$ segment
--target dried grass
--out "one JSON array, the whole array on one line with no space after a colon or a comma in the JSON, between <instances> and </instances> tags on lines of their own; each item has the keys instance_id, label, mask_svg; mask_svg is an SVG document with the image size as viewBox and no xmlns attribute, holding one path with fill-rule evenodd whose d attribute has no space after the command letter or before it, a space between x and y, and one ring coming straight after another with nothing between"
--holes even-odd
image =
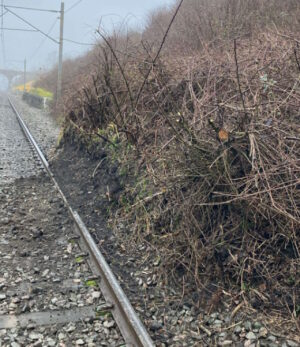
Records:
<instances>
[{"instance_id":1,"label":"dried grass","mask_svg":"<svg viewBox=\"0 0 300 347\"><path fill-rule=\"evenodd\" d=\"M185 55L174 52L166 52L153 64L152 48L144 42L139 46L128 38L106 37L97 49L98 66L95 73L79 80L81 88L68 89L64 97L66 118L88 133L100 134L115 145L110 149L120 165L120 172L126 170L129 184L122 194L114 220L116 229L122 224L128 227L130 241L146 240L155 249L161 260L161 266L168 278L183 276L192 280L199 289L214 281L226 286L235 283L243 293L255 296L256 303L282 308L288 306L295 316L299 314L300 262L300 184L299 141L300 97L299 36L290 31L265 30L252 36L211 42L203 41L201 50ZM121 43L124 50L119 49Z\"/></svg>"}]
</instances>

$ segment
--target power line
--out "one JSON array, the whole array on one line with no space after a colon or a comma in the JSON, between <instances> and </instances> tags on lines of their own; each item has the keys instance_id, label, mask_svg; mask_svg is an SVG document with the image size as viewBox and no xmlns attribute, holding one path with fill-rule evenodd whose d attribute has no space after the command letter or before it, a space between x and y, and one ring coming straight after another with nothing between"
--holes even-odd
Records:
<instances>
[{"instance_id":1,"label":"power line","mask_svg":"<svg viewBox=\"0 0 300 347\"><path fill-rule=\"evenodd\" d=\"M60 12L56 10L44 9L36 8L26 7L7 5L5 5L6 8L10 8L19 9L35 11L46 12L58 13Z\"/></svg>"},{"instance_id":2,"label":"power line","mask_svg":"<svg viewBox=\"0 0 300 347\"><path fill-rule=\"evenodd\" d=\"M64 37L64 41L72 43L79 45L86 46L95 46L95 44L80 42L65 38Z\"/></svg>"},{"instance_id":3,"label":"power line","mask_svg":"<svg viewBox=\"0 0 300 347\"><path fill-rule=\"evenodd\" d=\"M6 6L4 6L7 10L9 12L24 22L28 25L30 26L39 32L43 35L48 38L54 42L58 44L59 42L50 36L46 33L39 29L23 18L14 12L6 8Z\"/></svg>"},{"instance_id":4,"label":"power line","mask_svg":"<svg viewBox=\"0 0 300 347\"><path fill-rule=\"evenodd\" d=\"M37 48L32 55L29 60L32 60L36 55L39 51L47 39L47 37L45 37L41 42L39 46ZM58 20L58 18L56 18L54 22L52 24L47 33L47 35L50 35L56 24Z\"/></svg>"},{"instance_id":5,"label":"power line","mask_svg":"<svg viewBox=\"0 0 300 347\"><path fill-rule=\"evenodd\" d=\"M38 32L37 30L31 29L15 28L7 28L3 27L3 28L0 29L3 30L12 31L16 31L31 32Z\"/></svg>"},{"instance_id":6,"label":"power line","mask_svg":"<svg viewBox=\"0 0 300 347\"><path fill-rule=\"evenodd\" d=\"M69 8L64 12L67 13L70 11L82 2L84 0L79 0L75 3Z\"/></svg>"}]
</instances>

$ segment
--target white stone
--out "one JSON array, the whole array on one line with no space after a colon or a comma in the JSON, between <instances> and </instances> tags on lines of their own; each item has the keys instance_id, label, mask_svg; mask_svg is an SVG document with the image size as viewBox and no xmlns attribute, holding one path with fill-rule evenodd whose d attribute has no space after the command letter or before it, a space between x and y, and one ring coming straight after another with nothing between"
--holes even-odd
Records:
<instances>
[{"instance_id":1,"label":"white stone","mask_svg":"<svg viewBox=\"0 0 300 347\"><path fill-rule=\"evenodd\" d=\"M104 325L105 328L111 328L115 326L115 322L114 321L110 321L109 323L109 321L105 321L103 325Z\"/></svg>"},{"instance_id":2,"label":"white stone","mask_svg":"<svg viewBox=\"0 0 300 347\"><path fill-rule=\"evenodd\" d=\"M29 334L29 338L32 340L39 340L43 338L43 335L41 334L32 332L32 333Z\"/></svg>"},{"instance_id":3,"label":"white stone","mask_svg":"<svg viewBox=\"0 0 300 347\"><path fill-rule=\"evenodd\" d=\"M76 339L76 344L79 345L84 345L85 343L82 339L78 339L77 341Z\"/></svg>"},{"instance_id":4,"label":"white stone","mask_svg":"<svg viewBox=\"0 0 300 347\"><path fill-rule=\"evenodd\" d=\"M96 291L92 293L92 295L93 299L97 299L100 298L101 294L102 293Z\"/></svg>"}]
</instances>

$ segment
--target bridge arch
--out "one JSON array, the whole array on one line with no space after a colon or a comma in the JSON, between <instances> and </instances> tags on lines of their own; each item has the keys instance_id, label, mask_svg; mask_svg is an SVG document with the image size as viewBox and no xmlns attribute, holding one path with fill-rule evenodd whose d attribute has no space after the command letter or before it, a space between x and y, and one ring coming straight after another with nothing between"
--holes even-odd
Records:
<instances>
[{"instance_id":1,"label":"bridge arch","mask_svg":"<svg viewBox=\"0 0 300 347\"><path fill-rule=\"evenodd\" d=\"M7 91L9 87L9 82L8 78L4 75L0 73L0 91Z\"/></svg>"},{"instance_id":2,"label":"bridge arch","mask_svg":"<svg viewBox=\"0 0 300 347\"><path fill-rule=\"evenodd\" d=\"M21 76L25 73L23 71L19 71L6 69L0 69L0 76L3 76L7 79L8 83L7 89L10 89L12 87L12 83L15 77Z\"/></svg>"}]
</instances>

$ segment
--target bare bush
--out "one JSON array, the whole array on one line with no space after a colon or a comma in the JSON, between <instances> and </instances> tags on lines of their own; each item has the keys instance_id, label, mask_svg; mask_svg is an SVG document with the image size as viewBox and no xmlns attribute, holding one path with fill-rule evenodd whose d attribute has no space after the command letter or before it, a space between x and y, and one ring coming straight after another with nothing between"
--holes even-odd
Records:
<instances>
[{"instance_id":1,"label":"bare bush","mask_svg":"<svg viewBox=\"0 0 300 347\"><path fill-rule=\"evenodd\" d=\"M210 0L190 0L184 2L183 7L178 16L170 33L165 50L171 52L175 50L187 50L192 51L201 49L209 42L216 43L226 40L232 40L238 37L248 37L266 28L271 28L274 30L283 28L294 31L299 30L300 21L298 16L300 9L300 3L296 0L289 0L285 1L277 0ZM148 19L148 23L144 32L144 39L154 45L157 43L157 38L162 36L171 16L172 10L162 8L151 13Z\"/></svg>"},{"instance_id":2,"label":"bare bush","mask_svg":"<svg viewBox=\"0 0 300 347\"><path fill-rule=\"evenodd\" d=\"M157 35L154 18L171 20L169 11L161 12L151 19L141 43L137 46L137 38L103 36L97 48L97 68L88 76L80 76L65 93L65 111L67 124L88 134L98 136L108 143L113 157L119 161L120 171L127 173L130 182L118 202L119 208L114 219L116 231L121 223L128 227L130 241L146 240L160 256L162 268L168 278L183 276L192 280L198 288L203 288L213 280L224 286L234 283L256 303L290 308L294 312L298 312L300 256L299 123L300 96L299 75L299 38L297 33L281 28L279 14L287 12L295 26L299 24L295 11L299 11L298 2L290 0L282 4L278 1L191 1L183 7L183 14L176 20L166 43L167 50L159 57L155 53L158 46L144 38ZM190 52L169 48L172 42L177 48L181 37L183 48L190 47ZM189 22L197 33L188 34L186 17L190 10ZM252 34L237 38L238 33L245 33L253 29ZM269 29L264 26L276 20L276 25ZM199 15L206 5L206 17ZM191 42L199 39L199 45Z\"/></svg>"}]
</instances>

